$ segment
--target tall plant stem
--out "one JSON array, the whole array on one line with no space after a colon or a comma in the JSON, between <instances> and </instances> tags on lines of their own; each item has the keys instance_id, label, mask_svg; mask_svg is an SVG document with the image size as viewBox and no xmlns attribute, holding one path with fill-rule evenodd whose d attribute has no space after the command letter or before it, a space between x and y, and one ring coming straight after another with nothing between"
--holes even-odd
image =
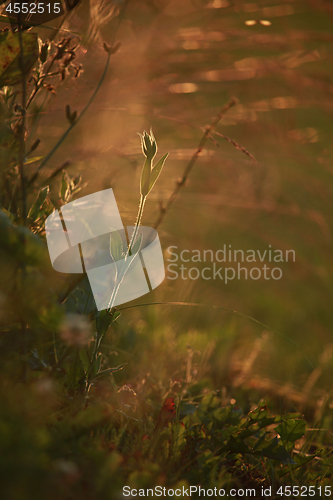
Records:
<instances>
[{"instance_id":1,"label":"tall plant stem","mask_svg":"<svg viewBox=\"0 0 333 500\"><path fill-rule=\"evenodd\" d=\"M22 83L22 104L21 121L19 125L19 163L18 167L21 186L22 202L22 222L25 227L27 220L27 211L26 207L27 203L26 196L26 182L24 169L25 157L25 136L26 114L26 94L27 90L26 85L26 74L24 60L23 44L21 27L20 14L18 17L18 33L20 50L19 61L21 71ZM26 325L24 320L21 316L20 320L22 336L23 336L25 365L25 375L24 375L26 382L28 379L27 347L26 329ZM21 278L22 289L20 293L24 293L23 286L25 280L26 270L24 261L21 266L22 271ZM23 248L25 244L25 239L23 235L22 242Z\"/></svg>"},{"instance_id":2,"label":"tall plant stem","mask_svg":"<svg viewBox=\"0 0 333 500\"><path fill-rule=\"evenodd\" d=\"M147 197L148 196L141 196L139 206L138 213L136 221L134 230L129 244L128 247L126 258L130 255L131 255L131 251L134 244L136 240L139 228L141 224L141 221L145 204Z\"/></svg>"},{"instance_id":3,"label":"tall plant stem","mask_svg":"<svg viewBox=\"0 0 333 500\"><path fill-rule=\"evenodd\" d=\"M133 233L124 258L124 263L131 255L131 251L136 240L141 221L146 200L147 196L141 196L139 206L138 213ZM111 296L108 306L107 310L109 315L113 316L115 311L113 304L115 298L117 294L121 283L121 278L120 281L116 283Z\"/></svg>"},{"instance_id":4,"label":"tall plant stem","mask_svg":"<svg viewBox=\"0 0 333 500\"><path fill-rule=\"evenodd\" d=\"M122 277L118 282L116 277L116 282L111 295L107 310L107 316L103 322L102 333L101 335L97 335L95 345L91 362L88 373L90 372L93 361L96 357L101 343L107 330L106 326L112 322L116 309L113 305L115 298L117 294L122 281ZM135 243L141 222L145 204L147 196L141 196L136 221L133 233L127 248L126 254L124 258L124 263L131 255L131 251ZM85 395L87 397L90 387L87 379ZM125 275L126 271L122 274Z\"/></svg>"},{"instance_id":5,"label":"tall plant stem","mask_svg":"<svg viewBox=\"0 0 333 500\"><path fill-rule=\"evenodd\" d=\"M20 18L20 14L18 17L18 31L20 50L20 58L19 58L22 80L22 100L21 104L22 108L21 120L19 128L19 171L19 175L21 184L22 200L22 216L23 224L26 225L26 219L27 215L26 210L26 182L24 169L25 157L25 137L26 115L26 96L27 90L26 81L26 77L24 61L23 44L21 27Z\"/></svg>"}]
</instances>

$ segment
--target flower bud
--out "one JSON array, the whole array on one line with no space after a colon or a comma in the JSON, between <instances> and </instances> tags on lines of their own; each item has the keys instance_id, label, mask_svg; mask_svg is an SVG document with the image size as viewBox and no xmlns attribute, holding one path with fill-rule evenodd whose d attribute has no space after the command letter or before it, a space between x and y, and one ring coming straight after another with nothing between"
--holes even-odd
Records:
<instances>
[{"instance_id":1,"label":"flower bud","mask_svg":"<svg viewBox=\"0 0 333 500\"><path fill-rule=\"evenodd\" d=\"M157 151L157 144L152 132L152 130L150 136L145 130L142 137L142 135L140 135L141 139L142 147L143 152L149 161L152 161L156 155Z\"/></svg>"}]
</instances>

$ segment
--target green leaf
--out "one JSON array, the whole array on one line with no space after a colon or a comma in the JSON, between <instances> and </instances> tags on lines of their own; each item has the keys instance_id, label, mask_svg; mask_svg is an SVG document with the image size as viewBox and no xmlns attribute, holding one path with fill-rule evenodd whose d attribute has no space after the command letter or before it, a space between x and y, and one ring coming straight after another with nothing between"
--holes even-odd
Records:
<instances>
[{"instance_id":1,"label":"green leaf","mask_svg":"<svg viewBox=\"0 0 333 500\"><path fill-rule=\"evenodd\" d=\"M283 418L280 418L280 422L295 419L299 419L303 416L302 415L301 413L288 413L283 415Z\"/></svg>"},{"instance_id":2,"label":"green leaf","mask_svg":"<svg viewBox=\"0 0 333 500\"><path fill-rule=\"evenodd\" d=\"M283 446L279 444L279 439L276 437L269 442L264 441L261 446L258 447L254 453L255 454L279 461L286 464L296 464L296 462L292 460L291 456L288 452Z\"/></svg>"},{"instance_id":3,"label":"green leaf","mask_svg":"<svg viewBox=\"0 0 333 500\"><path fill-rule=\"evenodd\" d=\"M99 312L97 317L96 318L96 326L99 337L103 337L107 331L113 320L112 316L110 315L106 309L104 310Z\"/></svg>"},{"instance_id":4,"label":"green leaf","mask_svg":"<svg viewBox=\"0 0 333 500\"><path fill-rule=\"evenodd\" d=\"M151 170L151 161L146 158L142 170L140 184L140 188L141 196L146 197L149 191L150 180Z\"/></svg>"},{"instance_id":5,"label":"green leaf","mask_svg":"<svg viewBox=\"0 0 333 500\"><path fill-rule=\"evenodd\" d=\"M229 453L248 453L251 451L248 447L244 441L237 437L230 436L228 446L227 445Z\"/></svg>"},{"instance_id":6,"label":"green leaf","mask_svg":"<svg viewBox=\"0 0 333 500\"><path fill-rule=\"evenodd\" d=\"M94 360L92 366L92 368L91 379L97 378L96 377L100 371L101 363L102 359L102 355L100 353Z\"/></svg>"},{"instance_id":7,"label":"green leaf","mask_svg":"<svg viewBox=\"0 0 333 500\"><path fill-rule=\"evenodd\" d=\"M165 161L168 156L169 153L166 153L156 164L153 168L151 172L149 184L149 185L148 195L150 191L151 191L155 184L163 168Z\"/></svg>"},{"instance_id":8,"label":"green leaf","mask_svg":"<svg viewBox=\"0 0 333 500\"><path fill-rule=\"evenodd\" d=\"M196 410L197 412L197 406L194 405L186 402L182 401L180 407L180 419L187 415L189 415L195 413Z\"/></svg>"},{"instance_id":9,"label":"green leaf","mask_svg":"<svg viewBox=\"0 0 333 500\"><path fill-rule=\"evenodd\" d=\"M87 376L89 369L90 365L90 361L88 353L86 349L81 349L79 354L83 367L85 373Z\"/></svg>"},{"instance_id":10,"label":"green leaf","mask_svg":"<svg viewBox=\"0 0 333 500\"><path fill-rule=\"evenodd\" d=\"M28 227L15 225L4 211L0 210L0 290L8 299L5 304L7 314L10 321L17 321L16 318L21 318L26 325L34 325L37 329L43 327L49 332L58 330L63 314L56 293L51 284L50 263L50 258L48 254L46 243L43 239L31 232ZM18 271L20 267L25 267L24 275L18 283Z\"/></svg>"},{"instance_id":11,"label":"green leaf","mask_svg":"<svg viewBox=\"0 0 333 500\"><path fill-rule=\"evenodd\" d=\"M287 450L286 450L283 446L279 445L277 447L272 450L264 450L260 453L264 456L271 459L277 460L285 464L296 464L296 463L291 457Z\"/></svg>"},{"instance_id":12,"label":"green leaf","mask_svg":"<svg viewBox=\"0 0 333 500\"><path fill-rule=\"evenodd\" d=\"M252 435L257 433L257 431L275 423L276 423L276 417L272 417L264 416L263 418L259 418L256 422L256 420L252 421L248 421L242 426L241 437L244 439Z\"/></svg>"},{"instance_id":13,"label":"green leaf","mask_svg":"<svg viewBox=\"0 0 333 500\"><path fill-rule=\"evenodd\" d=\"M266 417L268 413L266 402L262 401L257 408L256 408L248 413L249 423L251 425L255 422Z\"/></svg>"},{"instance_id":14,"label":"green leaf","mask_svg":"<svg viewBox=\"0 0 333 500\"><path fill-rule=\"evenodd\" d=\"M94 377L97 378L98 378L105 375L119 371L124 368L127 364L128 363L124 363L116 367L107 369L100 372Z\"/></svg>"},{"instance_id":15,"label":"green leaf","mask_svg":"<svg viewBox=\"0 0 333 500\"><path fill-rule=\"evenodd\" d=\"M4 153L6 152L8 156L12 156L8 154L10 148L14 150L18 150L18 144L17 139L14 132L13 131L8 125L8 124L1 121L0 126L0 147L3 147L3 153L1 153L1 156L5 156ZM6 165L7 162L2 162ZM1 120L3 120L3 117L1 117Z\"/></svg>"},{"instance_id":16,"label":"green leaf","mask_svg":"<svg viewBox=\"0 0 333 500\"><path fill-rule=\"evenodd\" d=\"M83 277L80 283L75 286L66 298L63 304L65 308L66 312L70 313L75 312L79 314L88 314L94 312L96 308L95 303L87 275L82 275Z\"/></svg>"},{"instance_id":17,"label":"green leaf","mask_svg":"<svg viewBox=\"0 0 333 500\"><path fill-rule=\"evenodd\" d=\"M28 217L34 221L38 220L41 217L44 203L45 203L46 199L49 194L50 190L49 186L46 186L40 190L36 200L32 206L28 214Z\"/></svg>"},{"instance_id":18,"label":"green leaf","mask_svg":"<svg viewBox=\"0 0 333 500\"><path fill-rule=\"evenodd\" d=\"M116 312L113 317L112 322L112 323L116 322L121 315L121 312Z\"/></svg>"},{"instance_id":19,"label":"green leaf","mask_svg":"<svg viewBox=\"0 0 333 500\"><path fill-rule=\"evenodd\" d=\"M296 454L295 453L293 458L296 465L291 467L292 471L296 470L305 465L311 461L319 455L315 454L306 456ZM282 471L277 471L279 479L286 475L291 473L289 467L286 471L285 467ZM328 462L327 466L330 470L332 465L332 464ZM322 466L324 466L324 464L322 461Z\"/></svg>"},{"instance_id":20,"label":"green leaf","mask_svg":"<svg viewBox=\"0 0 333 500\"><path fill-rule=\"evenodd\" d=\"M59 194L62 200L65 201L66 201L71 191L71 182L70 178L68 174L64 169L63 172L62 179L61 183L60 192Z\"/></svg>"},{"instance_id":21,"label":"green leaf","mask_svg":"<svg viewBox=\"0 0 333 500\"><path fill-rule=\"evenodd\" d=\"M143 238L143 234L141 233L140 233L133 245L131 249L131 254L134 255L140 251L142 243Z\"/></svg>"},{"instance_id":22,"label":"green leaf","mask_svg":"<svg viewBox=\"0 0 333 500\"><path fill-rule=\"evenodd\" d=\"M14 33L9 31L0 33L0 87L17 84L22 80L22 69L27 74L39 58L39 47L37 34L33 33ZM23 68L21 67L20 36L22 37L23 53Z\"/></svg>"},{"instance_id":23,"label":"green leaf","mask_svg":"<svg viewBox=\"0 0 333 500\"><path fill-rule=\"evenodd\" d=\"M64 367L67 373L66 376L66 380L69 387L73 389L73 388L81 386L81 388L85 377L85 372L83 366L84 365L78 361L80 360L77 360L77 364L74 359L71 363L70 361L66 367L66 363Z\"/></svg>"},{"instance_id":24,"label":"green leaf","mask_svg":"<svg viewBox=\"0 0 333 500\"><path fill-rule=\"evenodd\" d=\"M304 420L300 419L290 419L292 420L285 421L279 424L275 429L275 430L280 436L285 445L290 444L294 447L295 442L299 439L305 434L305 430L306 424Z\"/></svg>"},{"instance_id":25,"label":"green leaf","mask_svg":"<svg viewBox=\"0 0 333 500\"><path fill-rule=\"evenodd\" d=\"M110 240L110 254L113 260L116 262L122 259L123 257L123 244L122 239L117 230L111 229Z\"/></svg>"},{"instance_id":26,"label":"green leaf","mask_svg":"<svg viewBox=\"0 0 333 500\"><path fill-rule=\"evenodd\" d=\"M41 268L46 269L49 264L49 256L47 250L46 244L42 239L35 235L26 227L14 225L5 212L1 210L0 213L0 247L7 252L11 257L16 259L20 262L24 262L28 265L37 265L41 271Z\"/></svg>"},{"instance_id":27,"label":"green leaf","mask_svg":"<svg viewBox=\"0 0 333 500\"><path fill-rule=\"evenodd\" d=\"M39 156L41 157L35 157L27 159L24 163L26 165L30 164L43 160L44 156Z\"/></svg>"},{"instance_id":28,"label":"green leaf","mask_svg":"<svg viewBox=\"0 0 333 500\"><path fill-rule=\"evenodd\" d=\"M265 439L268 433L269 432L265 432L257 441L253 447L253 452L257 451L258 450L262 449L262 447L264 447L267 442Z\"/></svg>"}]
</instances>

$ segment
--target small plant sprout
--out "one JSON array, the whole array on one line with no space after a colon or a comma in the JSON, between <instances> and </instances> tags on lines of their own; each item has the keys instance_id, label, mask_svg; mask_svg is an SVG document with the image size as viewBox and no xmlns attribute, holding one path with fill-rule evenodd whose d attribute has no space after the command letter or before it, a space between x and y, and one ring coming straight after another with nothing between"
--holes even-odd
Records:
<instances>
[{"instance_id":1,"label":"small plant sprout","mask_svg":"<svg viewBox=\"0 0 333 500\"><path fill-rule=\"evenodd\" d=\"M139 252L142 244L142 234L138 236L138 233L143 213L145 202L148 195L154 186L163 168L168 153L164 154L158 162L153 166L153 161L156 155L158 149L156 140L151 129L150 134L145 131L141 134L139 134L141 138L141 144L143 153L146 158L143 165L140 182L140 194L141 194L137 217L133 233L121 266L117 273L117 282L110 299L108 310L110 314L113 307L114 300L122 280L127 272L129 265L125 265L128 257ZM113 247L119 246L119 235L118 237L111 233L110 253L114 257L115 248L112 250Z\"/></svg>"},{"instance_id":2,"label":"small plant sprout","mask_svg":"<svg viewBox=\"0 0 333 500\"><path fill-rule=\"evenodd\" d=\"M157 143L151 129L149 134L144 130L143 135L139 134L141 138L141 144L143 153L146 158L143 165L140 182L140 191L141 195L138 213L134 231L129 245L127 254L130 255L133 249L133 246L136 241L139 227L141 222L144 206L148 195L154 186L163 168L166 159L169 153L164 154L154 166L153 161L156 155L158 148Z\"/></svg>"}]
</instances>

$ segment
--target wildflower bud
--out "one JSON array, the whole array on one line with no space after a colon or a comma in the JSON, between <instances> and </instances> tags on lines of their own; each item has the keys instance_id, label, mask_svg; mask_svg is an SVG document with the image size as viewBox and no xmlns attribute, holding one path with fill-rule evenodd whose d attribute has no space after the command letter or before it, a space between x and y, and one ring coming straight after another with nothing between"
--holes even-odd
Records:
<instances>
[{"instance_id":1,"label":"wildflower bud","mask_svg":"<svg viewBox=\"0 0 333 500\"><path fill-rule=\"evenodd\" d=\"M149 135L145 130L142 136L140 133L141 143L143 153L146 158L142 169L140 185L141 196L146 197L149 193L153 187L162 170L164 163L168 155L168 153L163 156L156 164L154 167L153 160L156 155L157 151L157 144L153 134L152 129Z\"/></svg>"},{"instance_id":2,"label":"wildflower bud","mask_svg":"<svg viewBox=\"0 0 333 500\"><path fill-rule=\"evenodd\" d=\"M152 130L150 136L145 130L142 136L141 134L140 134L143 153L147 157L148 161L152 161L154 158L157 152L157 144L153 135Z\"/></svg>"}]
</instances>

